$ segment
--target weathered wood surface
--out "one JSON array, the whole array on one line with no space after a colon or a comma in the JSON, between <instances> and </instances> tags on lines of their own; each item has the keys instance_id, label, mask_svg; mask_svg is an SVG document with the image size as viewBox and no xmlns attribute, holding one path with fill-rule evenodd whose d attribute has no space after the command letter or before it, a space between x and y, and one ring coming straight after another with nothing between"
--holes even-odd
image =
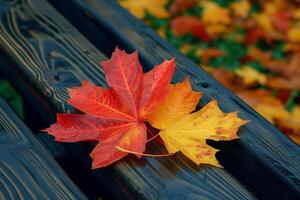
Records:
<instances>
[{"instance_id":1,"label":"weathered wood surface","mask_svg":"<svg viewBox=\"0 0 300 200\"><path fill-rule=\"evenodd\" d=\"M63 200L72 199L86 199L86 198L71 181L57 164L50 153L39 143L29 130L2 99L0 99L0 199L6 200L13 199L33 199L37 200L44 199L59 199Z\"/></svg>"},{"instance_id":2,"label":"weathered wood surface","mask_svg":"<svg viewBox=\"0 0 300 200\"><path fill-rule=\"evenodd\" d=\"M0 37L1 49L12 59L16 62L20 72L19 76L24 77L41 92L48 101L52 103L57 111L69 112L72 109L64 103L67 97L66 88L79 85L80 81L84 79L88 79L100 85L104 85L104 76L98 62L106 58L95 48L64 19L44 0L20 0L18 1L1 1L0 5L1 7L0 14L1 18L0 27ZM204 166L200 169L188 162L181 154L173 157L156 159L150 158L144 158L139 160L131 156L117 163L113 167L118 177L125 181L125 186L129 187L134 194L136 198L159 199L174 199L178 198L197 199L256 199L252 195L229 174L224 169L220 169ZM158 152L162 150L153 143L150 147L152 151Z\"/></svg>"},{"instance_id":3,"label":"weathered wood surface","mask_svg":"<svg viewBox=\"0 0 300 200\"><path fill-rule=\"evenodd\" d=\"M221 145L220 159L228 170L232 172L237 178L248 186L259 196L265 198L288 198L292 199L296 196L300 196L300 150L299 146L289 139L242 101L234 94L224 87L195 64L188 59L177 50L169 44L161 39L158 35L148 28L143 22L139 21L118 5L116 1L112 0L73 0L68 3L73 5L72 12L73 17L77 15L83 20L89 19L93 24L93 31L98 27L98 32L107 32L111 39L112 43L121 44L124 48L132 50L138 49L144 64L149 68L159 63L164 59L169 59L175 56L177 63L177 69L174 78L175 82L181 80L186 76L190 77L193 83L194 88L198 90L204 91L205 96L202 103L206 103L212 99L217 99L223 111L239 111L239 115L245 119L251 120L251 122L242 128L239 133L241 137L240 142L233 142L226 145ZM106 50L101 48L101 38L94 37L85 31L90 24L86 23L81 23L81 27L77 26L80 22L69 19L87 37L94 43L104 52ZM68 15L66 5L62 4L56 7L67 17ZM50 0L55 5L57 5L58 0ZM272 180L273 184L267 184Z\"/></svg>"}]
</instances>

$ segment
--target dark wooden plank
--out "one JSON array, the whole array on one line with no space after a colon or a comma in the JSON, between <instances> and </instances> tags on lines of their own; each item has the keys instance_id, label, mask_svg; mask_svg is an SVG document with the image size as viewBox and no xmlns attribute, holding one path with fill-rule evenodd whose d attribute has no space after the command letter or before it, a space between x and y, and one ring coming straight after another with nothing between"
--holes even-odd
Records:
<instances>
[{"instance_id":1,"label":"dark wooden plank","mask_svg":"<svg viewBox=\"0 0 300 200\"><path fill-rule=\"evenodd\" d=\"M73 10L72 16L81 16L82 21L88 19L93 23L93 31L98 27L98 32L108 32L112 42L120 44L127 49L133 50L138 49L144 63L150 68L164 59L175 57L177 62L177 68L174 81L182 80L186 75L190 76L195 89L204 91L205 95L203 103L205 103L212 99L217 99L223 111L233 111L240 110L239 115L243 118L251 120L251 122L240 130L241 141L219 146L222 150L220 159L228 170L229 170L238 177L242 181L250 187L261 197L286 198L292 198L300 195L300 147L281 133L262 117L230 91L224 87L195 64L188 59L177 50L169 44L161 39L158 35L148 28L143 22L139 21L113 1L87 0L72 0ZM101 38L94 37L97 33L90 34L86 32L87 29L82 22L81 27L77 26L80 22L69 20L77 27L104 52L106 50L101 48ZM54 0L50 0L61 12L66 14L61 8L67 9L65 5L60 0L60 5ZM275 182L272 184L266 184L271 180ZM86 26L91 25L86 23Z\"/></svg>"},{"instance_id":2,"label":"dark wooden plank","mask_svg":"<svg viewBox=\"0 0 300 200\"><path fill-rule=\"evenodd\" d=\"M98 62L106 58L99 52L46 2L42 0L24 0L16 2L6 1L0 3L2 7L0 11L1 18L0 27L1 38L0 36L1 47L11 59L15 60L21 72L22 77L25 77L32 84L54 105L56 110L68 112L72 109L65 105L66 93L66 88L78 85L81 80L85 79L89 79L100 85L104 85L104 77ZM200 170L186 161L184 157L178 155L173 157L156 159L150 158L146 158L138 160L132 156L119 162L113 166L117 176L124 180L126 185L135 193L137 198L144 197L150 199L172 199L181 197L201 199L256 199L229 174L225 170L203 166ZM152 145L151 150L156 151L157 146Z\"/></svg>"},{"instance_id":3,"label":"dark wooden plank","mask_svg":"<svg viewBox=\"0 0 300 200\"><path fill-rule=\"evenodd\" d=\"M50 153L39 143L30 131L20 120L3 100L0 98L0 180L0 199L65 199L87 199L66 175L63 171L57 164Z\"/></svg>"}]
</instances>

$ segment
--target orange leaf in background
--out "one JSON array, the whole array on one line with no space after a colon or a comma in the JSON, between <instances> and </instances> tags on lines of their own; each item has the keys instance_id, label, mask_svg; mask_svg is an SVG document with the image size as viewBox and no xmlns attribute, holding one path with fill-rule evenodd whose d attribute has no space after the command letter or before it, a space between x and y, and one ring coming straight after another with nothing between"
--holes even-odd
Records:
<instances>
[{"instance_id":1,"label":"orange leaf in background","mask_svg":"<svg viewBox=\"0 0 300 200\"><path fill-rule=\"evenodd\" d=\"M58 114L56 123L44 131L46 131L55 137L56 141L68 142L89 141L99 141L91 154L93 161L92 168L98 168L106 166L120 159L129 153L120 152L117 147L142 154L145 150L145 145L147 141L147 129L142 119L148 116L159 102L167 95L169 84L175 69L175 65L174 60L165 61L146 74L143 73L138 58L137 52L129 54L116 48L110 60L102 62L103 69L106 75L106 79L110 88L106 89L95 85L86 81L81 86L69 90L70 98L68 102L73 106L86 114Z\"/></svg>"},{"instance_id":2,"label":"orange leaf in background","mask_svg":"<svg viewBox=\"0 0 300 200\"><path fill-rule=\"evenodd\" d=\"M298 90L300 91L300 82L299 78L293 78L275 77L268 77L266 84L268 86L272 88L281 89Z\"/></svg>"},{"instance_id":3,"label":"orange leaf in background","mask_svg":"<svg viewBox=\"0 0 300 200\"><path fill-rule=\"evenodd\" d=\"M224 54L225 53L221 50L216 48L208 48L206 49L205 50L201 55L201 60L203 64L208 64L210 60L210 59L223 56Z\"/></svg>"},{"instance_id":4,"label":"orange leaf in background","mask_svg":"<svg viewBox=\"0 0 300 200\"><path fill-rule=\"evenodd\" d=\"M278 11L274 13L273 13L271 18L270 18L272 22L274 27L279 31L284 32L288 31L289 27L290 29L291 23L292 13L289 11Z\"/></svg>"},{"instance_id":5,"label":"orange leaf in background","mask_svg":"<svg viewBox=\"0 0 300 200\"><path fill-rule=\"evenodd\" d=\"M216 101L212 101L197 112L191 113L195 108L198 102L201 97L201 93L192 91L189 81L186 80L181 83L170 86L170 90L167 96L157 108L153 114L149 119L150 124L156 128L161 129L160 133L159 133L164 142L169 153L175 153L180 151L190 159L197 164L204 163L216 166L220 166L215 157L217 150L205 144L207 139L220 140L229 140L239 138L236 134L238 128L247 122L237 117L237 113L236 112L225 114L218 107Z\"/></svg>"},{"instance_id":6,"label":"orange leaf in background","mask_svg":"<svg viewBox=\"0 0 300 200\"><path fill-rule=\"evenodd\" d=\"M272 52L268 51L263 51L260 49L256 47L252 47L250 46L248 50L248 61L250 60L254 60L258 61L263 62L267 60L270 60L272 56Z\"/></svg>"},{"instance_id":7,"label":"orange leaf in background","mask_svg":"<svg viewBox=\"0 0 300 200\"><path fill-rule=\"evenodd\" d=\"M174 18L171 22L171 29L174 33L177 36L181 36L187 33L189 33L198 38L203 40L207 42L210 41L210 38L206 31L205 27L199 19L195 17L191 16L181 16Z\"/></svg>"},{"instance_id":8,"label":"orange leaf in background","mask_svg":"<svg viewBox=\"0 0 300 200\"><path fill-rule=\"evenodd\" d=\"M273 96L271 94L269 91L261 90L244 90L236 92L238 93L236 94L240 97L250 105L259 113L262 115L272 123L275 123L278 119L278 117L286 118L288 116L288 112L285 110L284 106L280 100Z\"/></svg>"},{"instance_id":9,"label":"orange leaf in background","mask_svg":"<svg viewBox=\"0 0 300 200\"><path fill-rule=\"evenodd\" d=\"M262 90L245 90L241 91L238 91L237 94L240 97L255 109L259 113L272 123L278 125L281 130L285 130L288 134L287 135L292 138L296 142L300 145L300 107L297 105L291 113L286 110L284 104L277 98L271 95L270 91Z\"/></svg>"},{"instance_id":10,"label":"orange leaf in background","mask_svg":"<svg viewBox=\"0 0 300 200\"><path fill-rule=\"evenodd\" d=\"M271 71L275 72L278 74L276 76L272 76L268 77L267 84L269 86L273 88L281 89L300 90L300 78L299 80L300 74L300 67L299 69L300 61L300 53L294 53L288 60L288 62L286 62L275 60L266 60L262 63L265 67Z\"/></svg>"}]
</instances>

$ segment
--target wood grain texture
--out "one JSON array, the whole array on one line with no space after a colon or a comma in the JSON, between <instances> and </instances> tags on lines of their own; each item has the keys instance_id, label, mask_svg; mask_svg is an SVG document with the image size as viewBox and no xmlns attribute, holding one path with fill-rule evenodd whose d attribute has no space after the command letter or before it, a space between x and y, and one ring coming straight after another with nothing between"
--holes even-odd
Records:
<instances>
[{"instance_id":1,"label":"wood grain texture","mask_svg":"<svg viewBox=\"0 0 300 200\"><path fill-rule=\"evenodd\" d=\"M182 80L185 76L189 76L193 83L193 87L197 90L203 91L205 95L203 100L202 105L213 99L217 99L222 110L226 112L239 110L239 116L245 119L251 120L251 122L242 128L239 133L241 138L239 145L246 153L238 152L232 162L236 169L240 171L240 177L246 171L253 172L247 175L249 179L249 185L256 190L265 188L257 183L267 183L267 180L274 175L274 181L277 179L282 184L266 186L271 188L268 193L263 197L268 198L268 194L279 199L284 198L294 199L295 195L300 196L300 150L299 146L289 139L268 122L234 94L223 86L210 76L202 69L188 59L172 46L163 40L143 23L135 18L125 10L118 5L115 0L72 0L78 7L82 13L86 13L86 17L93 21L95 26L99 26L102 31L107 31L113 39L112 40L120 44L127 49L132 50L138 49L141 56L141 60L145 63L148 69L165 59L176 58L177 66L174 82ZM234 155L224 149L223 153L228 157L233 159ZM253 160L245 162L247 158L242 157L247 155L253 156ZM259 168L263 168L260 174L251 174L256 171L259 172ZM285 192L280 193L281 186L284 186ZM88 38L94 41L101 40L96 38ZM262 194L265 191L257 191ZM83 33L88 37L89 34Z\"/></svg>"},{"instance_id":2,"label":"wood grain texture","mask_svg":"<svg viewBox=\"0 0 300 200\"><path fill-rule=\"evenodd\" d=\"M104 80L104 76L99 66L98 62L106 58L99 52L47 3L43 0L21 0L19 1L1 1L0 5L1 7L0 14L1 18L0 27L1 38L0 36L1 47L11 58L16 61L24 76L53 104L58 111L68 112L72 110L70 107L66 106L64 102L66 98L66 88L78 85L83 79L89 79L100 85L105 85ZM182 156L178 155L170 158L162 158L158 159L146 158L139 160L132 156L117 163L113 166L116 171L116 175L120 177L136 196L136 198L159 199L174 199L178 198L193 199L256 199L229 174L224 170L205 166L200 169L189 162ZM150 146L150 151L155 152L162 151L155 143ZM21 24L25 24L23 29Z\"/></svg>"},{"instance_id":3,"label":"wood grain texture","mask_svg":"<svg viewBox=\"0 0 300 200\"><path fill-rule=\"evenodd\" d=\"M32 199L36 200L45 199L58 199L62 200L73 199L86 199L85 197L77 188L56 163L52 156L34 137L30 131L18 118L4 101L0 99L0 178L0 199Z\"/></svg>"},{"instance_id":4,"label":"wood grain texture","mask_svg":"<svg viewBox=\"0 0 300 200\"><path fill-rule=\"evenodd\" d=\"M105 58L97 52L84 37L79 40L80 34L69 26L68 22L62 18L58 17L50 11L43 5L44 1L34 1L36 2L18 0L14 1L7 1L3 0L1 4L1 24L0 37L1 45L7 47L6 49L20 65L27 66L27 69L23 71L33 84L39 82L37 86L44 95L50 95L53 100L62 110L66 110L66 104L64 103L67 97L66 87L77 86L80 84L80 80L90 80L102 85L105 83L102 75L102 71L100 67L92 67Z\"/></svg>"}]
</instances>

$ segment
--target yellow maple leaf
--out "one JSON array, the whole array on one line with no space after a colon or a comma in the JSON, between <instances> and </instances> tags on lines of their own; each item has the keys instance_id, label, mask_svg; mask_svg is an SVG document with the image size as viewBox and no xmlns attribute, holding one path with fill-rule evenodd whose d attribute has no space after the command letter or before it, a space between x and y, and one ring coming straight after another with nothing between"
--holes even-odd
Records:
<instances>
[{"instance_id":1,"label":"yellow maple leaf","mask_svg":"<svg viewBox=\"0 0 300 200\"><path fill-rule=\"evenodd\" d=\"M300 131L300 108L299 106L295 106L292 112L290 114L289 112L287 117L281 116L279 120L278 119L278 124L283 127L289 128L295 131Z\"/></svg>"},{"instance_id":2,"label":"yellow maple leaf","mask_svg":"<svg viewBox=\"0 0 300 200\"><path fill-rule=\"evenodd\" d=\"M165 8L165 6L168 2L168 0L159 0L155 1L151 0L122 0L124 1L119 1L119 2L122 6L128 10L135 16L140 19L142 19L145 15L145 11L149 12L149 13L158 18L165 18L169 17L169 14Z\"/></svg>"},{"instance_id":3,"label":"yellow maple leaf","mask_svg":"<svg viewBox=\"0 0 300 200\"><path fill-rule=\"evenodd\" d=\"M228 9L220 7L216 3L210 2L203 2L202 4L203 8L202 21L206 24L226 24L226 25L231 23L230 13Z\"/></svg>"},{"instance_id":4,"label":"yellow maple leaf","mask_svg":"<svg viewBox=\"0 0 300 200\"><path fill-rule=\"evenodd\" d=\"M154 127L160 129L160 135L164 142L169 153L175 153L180 151L194 162L198 164L202 163L216 166L220 166L215 157L217 150L206 144L206 139L221 140L229 140L239 138L236 134L238 128L247 122L237 117L237 113L236 112L225 114L219 109L215 100L212 101L197 112L191 113L195 108L198 102L201 97L201 93L192 91L189 81L185 80L184 82L171 86L169 93L165 99L156 109L153 115L149 119L150 124Z\"/></svg>"},{"instance_id":5,"label":"yellow maple leaf","mask_svg":"<svg viewBox=\"0 0 300 200\"><path fill-rule=\"evenodd\" d=\"M272 32L274 31L273 26L271 22L270 18L267 14L261 13L262 14L258 14L254 15L254 19L257 23L259 25L267 32Z\"/></svg>"},{"instance_id":6,"label":"yellow maple leaf","mask_svg":"<svg viewBox=\"0 0 300 200\"><path fill-rule=\"evenodd\" d=\"M263 116L269 121L274 124L280 118L284 119L288 117L289 115L289 113L285 110L284 106L276 106L264 103L260 104L259 104L253 107L255 110Z\"/></svg>"},{"instance_id":7,"label":"yellow maple leaf","mask_svg":"<svg viewBox=\"0 0 300 200\"><path fill-rule=\"evenodd\" d=\"M237 92L237 95L250 105L259 113L263 116L269 121L274 124L276 122L280 119L284 119L288 117L289 113L285 110L284 104L277 98L273 96L272 95L269 91L259 89L257 90L242 90Z\"/></svg>"},{"instance_id":8,"label":"yellow maple leaf","mask_svg":"<svg viewBox=\"0 0 300 200\"><path fill-rule=\"evenodd\" d=\"M242 17L243 17L243 18L248 16L251 6L251 5L248 0L240 0L242 1L238 1L231 4L230 6L233 10L233 11L237 16Z\"/></svg>"},{"instance_id":9,"label":"yellow maple leaf","mask_svg":"<svg viewBox=\"0 0 300 200\"><path fill-rule=\"evenodd\" d=\"M290 42L300 43L300 26L295 26L288 30L287 35L288 40L292 41Z\"/></svg>"},{"instance_id":10,"label":"yellow maple leaf","mask_svg":"<svg viewBox=\"0 0 300 200\"><path fill-rule=\"evenodd\" d=\"M263 74L261 73L249 66L243 66L242 68L235 71L236 74L244 80L242 81L246 84L249 84L258 83L263 85L264 84L267 82L267 77Z\"/></svg>"},{"instance_id":11,"label":"yellow maple leaf","mask_svg":"<svg viewBox=\"0 0 300 200\"><path fill-rule=\"evenodd\" d=\"M293 18L296 19L298 19L299 21L300 17L300 8L299 8L295 10L294 10L293 14Z\"/></svg>"},{"instance_id":12,"label":"yellow maple leaf","mask_svg":"<svg viewBox=\"0 0 300 200\"><path fill-rule=\"evenodd\" d=\"M222 33L226 32L228 31L228 27L226 25L220 24L211 24L206 27L207 31L211 37L212 36L214 38L221 34Z\"/></svg>"},{"instance_id":13,"label":"yellow maple leaf","mask_svg":"<svg viewBox=\"0 0 300 200\"><path fill-rule=\"evenodd\" d=\"M157 30L156 31L160 37L165 38L166 38L165 28L164 30L164 28L160 28Z\"/></svg>"}]
</instances>

